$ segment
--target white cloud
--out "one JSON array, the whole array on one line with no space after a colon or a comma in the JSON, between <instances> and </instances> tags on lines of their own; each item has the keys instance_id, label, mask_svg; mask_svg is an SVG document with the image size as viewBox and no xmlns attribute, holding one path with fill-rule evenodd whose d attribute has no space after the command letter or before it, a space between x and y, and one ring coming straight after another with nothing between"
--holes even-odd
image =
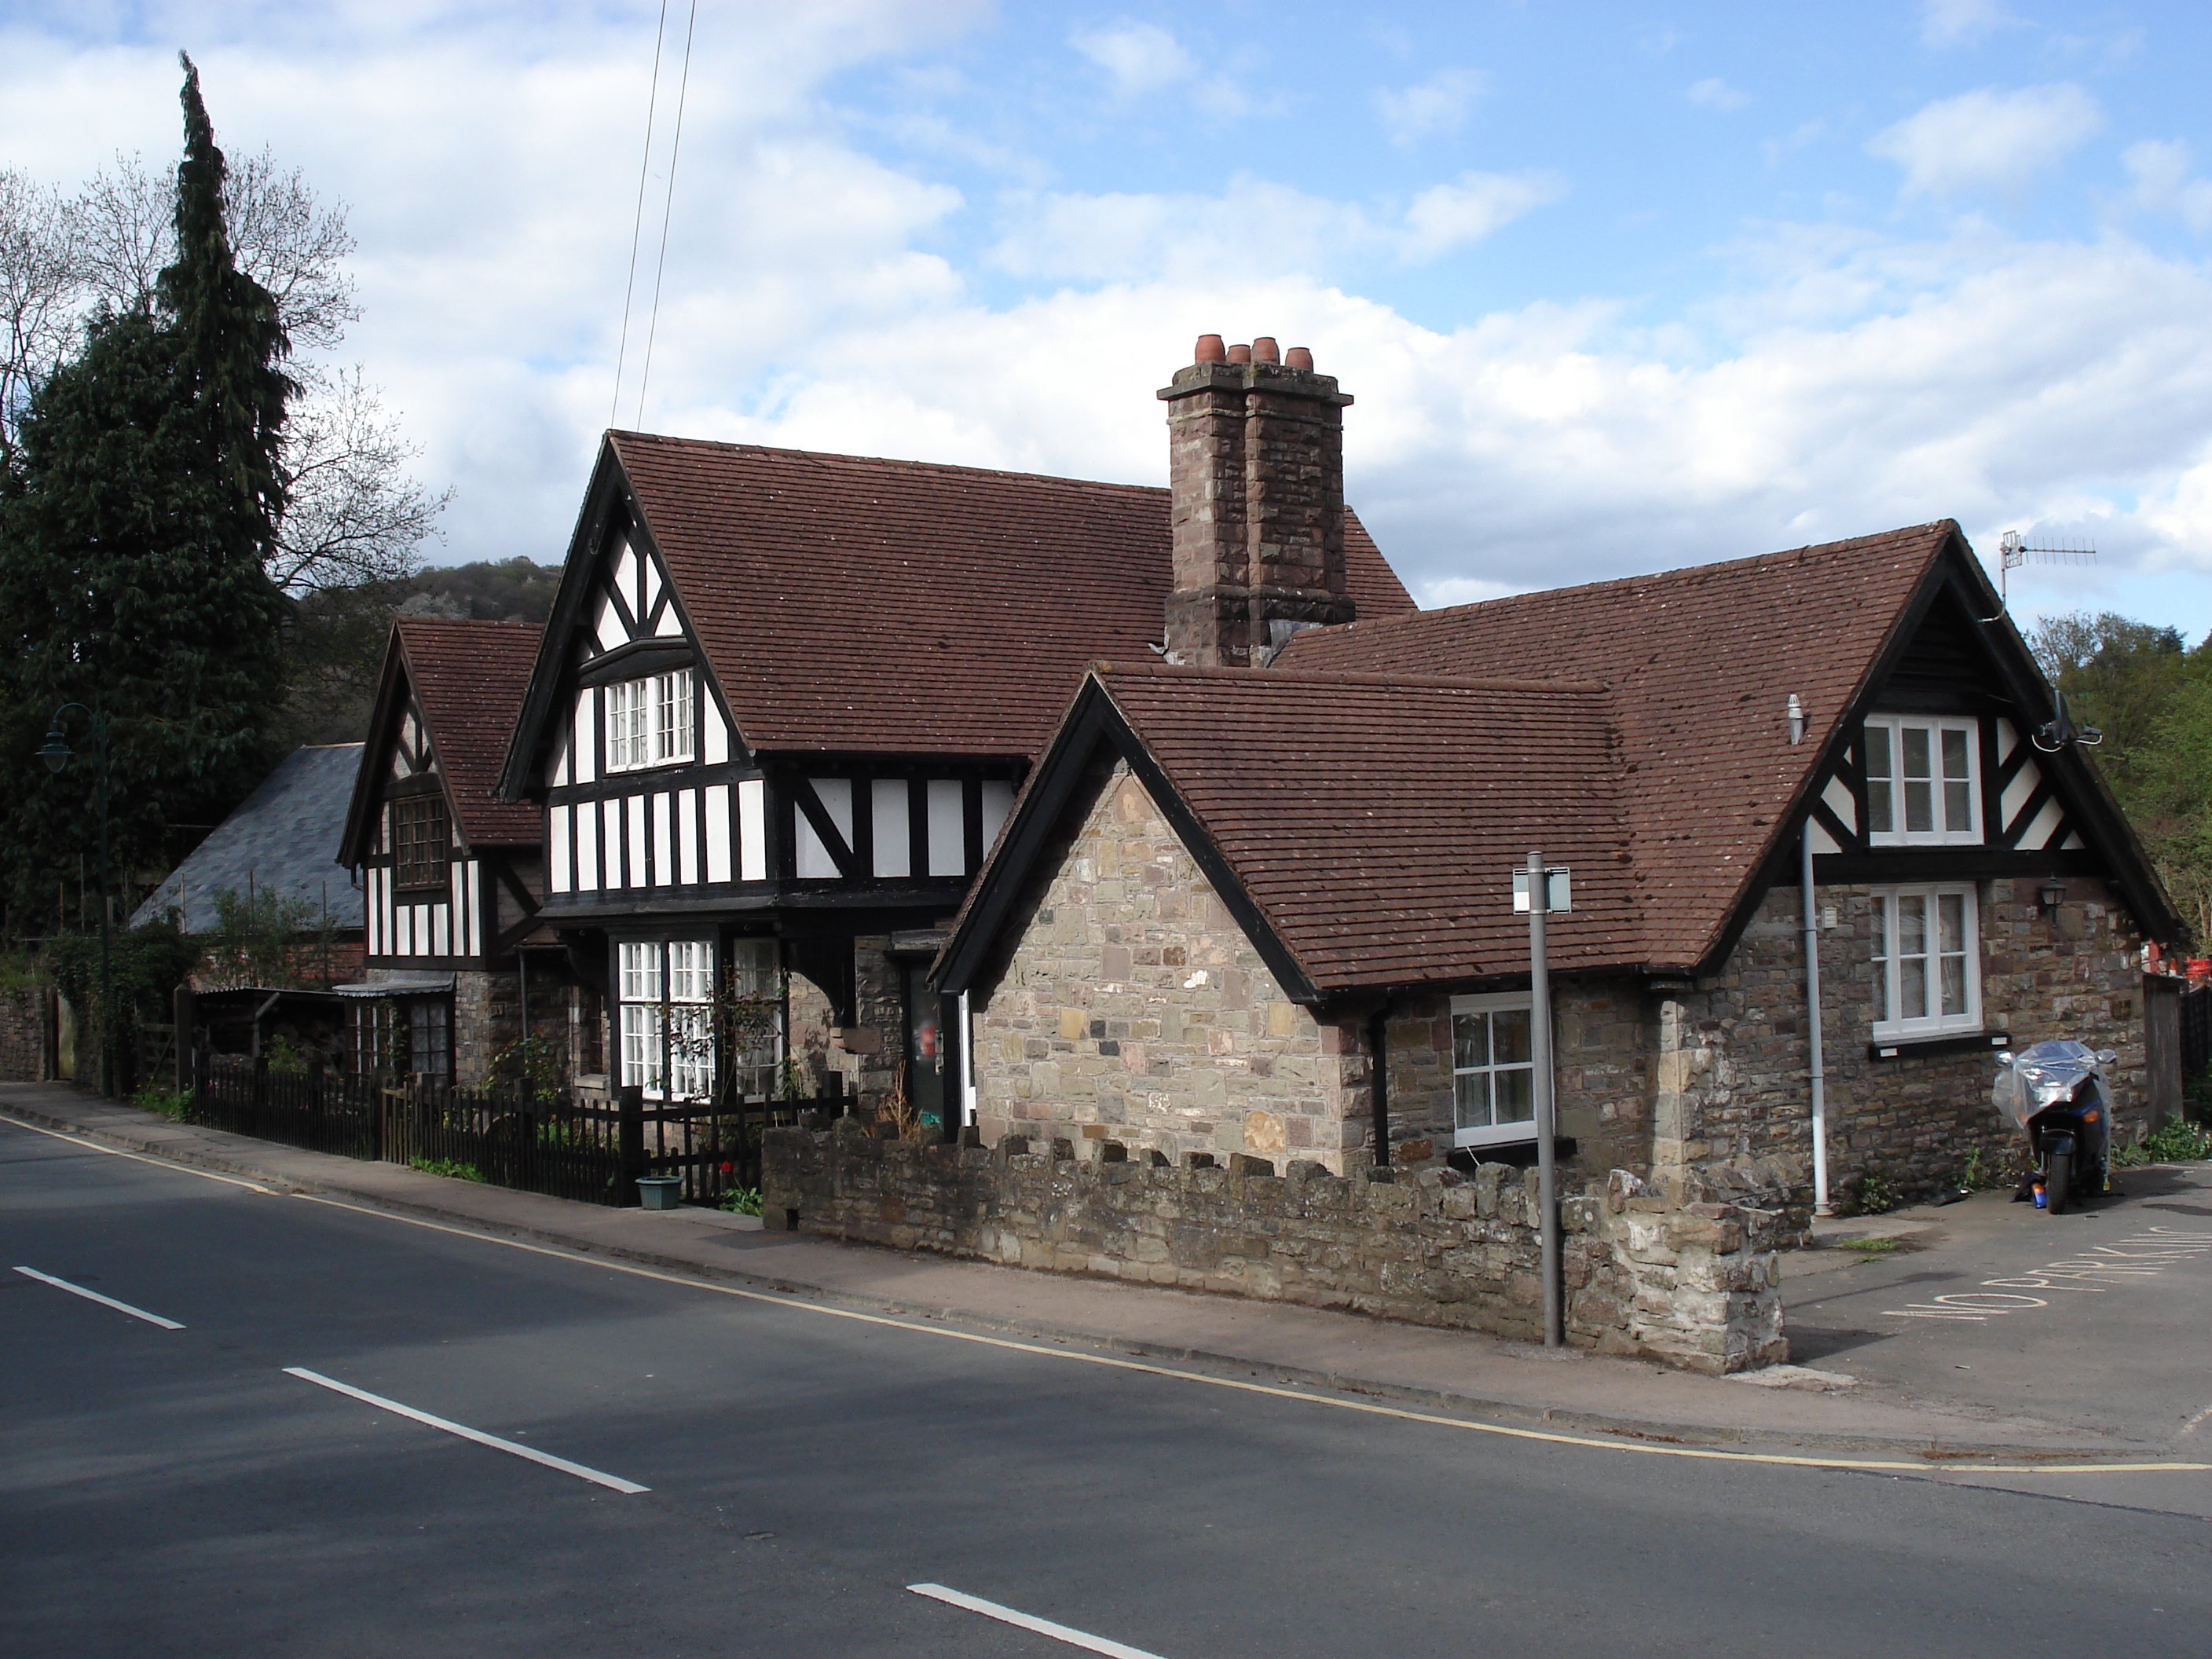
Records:
<instances>
[{"instance_id":1,"label":"white cloud","mask_svg":"<svg viewBox=\"0 0 2212 1659\"><path fill-rule=\"evenodd\" d=\"M2077 86L2063 82L2007 93L1986 88L1931 103L1870 139L1867 150L1905 169L1903 194L1945 197L1984 185L2017 191L2034 173L2057 163L2101 130L2105 118L2096 100Z\"/></svg>"},{"instance_id":2,"label":"white cloud","mask_svg":"<svg viewBox=\"0 0 2212 1659\"><path fill-rule=\"evenodd\" d=\"M1435 185L1416 194L1407 210L1401 244L1401 257L1410 263L1425 263L1455 247L1477 241L1508 222L1566 194L1565 181L1550 173L1513 175L1468 172L1456 183Z\"/></svg>"},{"instance_id":3,"label":"white cloud","mask_svg":"<svg viewBox=\"0 0 2212 1659\"><path fill-rule=\"evenodd\" d=\"M2212 232L2212 179L2192 176L2193 152L2186 141L2142 141L2124 150L2122 159L2133 180L2132 194L2135 204L2148 212L2177 216L2200 234Z\"/></svg>"},{"instance_id":4,"label":"white cloud","mask_svg":"<svg viewBox=\"0 0 2212 1659\"><path fill-rule=\"evenodd\" d=\"M1072 45L1112 78L1117 93L1127 98L1141 98L1194 76L1197 65L1171 33L1153 24L1124 21L1109 27L1079 31L1069 38Z\"/></svg>"},{"instance_id":5,"label":"white cloud","mask_svg":"<svg viewBox=\"0 0 2212 1659\"><path fill-rule=\"evenodd\" d=\"M2010 19L1996 0L1923 0L1922 35L1924 43L1938 47L1975 43Z\"/></svg>"},{"instance_id":6,"label":"white cloud","mask_svg":"<svg viewBox=\"0 0 2212 1659\"><path fill-rule=\"evenodd\" d=\"M1400 89L1380 88L1375 95L1379 117L1385 131L1397 145L1410 146L1428 137L1458 131L1472 105L1487 88L1487 77L1479 71L1463 68L1445 68L1420 83Z\"/></svg>"},{"instance_id":7,"label":"white cloud","mask_svg":"<svg viewBox=\"0 0 2212 1659\"><path fill-rule=\"evenodd\" d=\"M1720 77L1708 77L1691 85L1686 94L1692 103L1722 111L1731 111L1743 106L1751 101L1751 95L1732 87Z\"/></svg>"},{"instance_id":8,"label":"white cloud","mask_svg":"<svg viewBox=\"0 0 2212 1659\"><path fill-rule=\"evenodd\" d=\"M1325 198L1264 179L1239 176L1219 193L1024 192L1006 198L1004 215L1012 227L988 255L996 268L1018 276L1099 282L1151 280L1170 269L1184 280L1222 280L1348 271L1377 259L1422 265L1480 239L1566 191L1565 180L1548 173L1508 175L1470 172L1416 193L1400 217L1374 213L1360 204Z\"/></svg>"}]
</instances>

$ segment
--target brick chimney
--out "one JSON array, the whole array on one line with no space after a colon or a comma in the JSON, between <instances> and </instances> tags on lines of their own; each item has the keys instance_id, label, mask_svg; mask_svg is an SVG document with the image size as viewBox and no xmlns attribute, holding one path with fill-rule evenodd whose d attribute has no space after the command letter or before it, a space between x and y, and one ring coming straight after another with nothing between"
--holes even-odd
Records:
<instances>
[{"instance_id":1,"label":"brick chimney","mask_svg":"<svg viewBox=\"0 0 2212 1659\"><path fill-rule=\"evenodd\" d=\"M1341 409L1353 402L1332 377L1318 374L1304 347L1281 355L1270 337L1225 348L1220 336L1205 334L1197 343L1194 361L1157 394L1169 404L1174 586L1166 605L1167 660L1204 666L1261 667L1300 627L1352 620L1343 549Z\"/></svg>"}]
</instances>

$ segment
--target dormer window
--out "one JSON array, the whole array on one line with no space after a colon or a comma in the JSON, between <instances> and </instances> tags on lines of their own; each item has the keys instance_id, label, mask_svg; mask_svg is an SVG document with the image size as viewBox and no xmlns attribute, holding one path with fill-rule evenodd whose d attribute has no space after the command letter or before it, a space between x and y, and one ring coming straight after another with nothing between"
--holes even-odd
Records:
<instances>
[{"instance_id":1,"label":"dormer window","mask_svg":"<svg viewBox=\"0 0 2212 1659\"><path fill-rule=\"evenodd\" d=\"M1873 715L1864 722L1868 841L1871 846L1982 844L1978 769L1978 728L1973 720L1907 715Z\"/></svg>"},{"instance_id":2,"label":"dormer window","mask_svg":"<svg viewBox=\"0 0 2212 1659\"><path fill-rule=\"evenodd\" d=\"M396 886L404 890L445 889L449 877L450 828L442 799L436 794L412 794L394 802L392 810L393 878Z\"/></svg>"},{"instance_id":3,"label":"dormer window","mask_svg":"<svg viewBox=\"0 0 2212 1659\"><path fill-rule=\"evenodd\" d=\"M694 671L686 668L617 684L606 687L607 770L611 773L690 761L695 755Z\"/></svg>"}]
</instances>

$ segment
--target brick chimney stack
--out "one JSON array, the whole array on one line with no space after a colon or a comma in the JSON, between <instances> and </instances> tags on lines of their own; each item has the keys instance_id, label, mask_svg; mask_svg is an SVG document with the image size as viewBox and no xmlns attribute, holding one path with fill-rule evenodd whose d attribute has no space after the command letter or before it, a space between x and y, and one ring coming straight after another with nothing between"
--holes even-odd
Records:
<instances>
[{"instance_id":1,"label":"brick chimney stack","mask_svg":"<svg viewBox=\"0 0 2212 1659\"><path fill-rule=\"evenodd\" d=\"M1301 346L1280 354L1272 337L1225 348L1219 335L1200 336L1192 362L1157 394L1169 404L1174 586L1166 605L1166 654L1169 661L1206 666L1261 667L1299 627L1352 620L1344 558L1341 410L1353 402L1333 378L1315 373L1311 353Z\"/></svg>"}]
</instances>

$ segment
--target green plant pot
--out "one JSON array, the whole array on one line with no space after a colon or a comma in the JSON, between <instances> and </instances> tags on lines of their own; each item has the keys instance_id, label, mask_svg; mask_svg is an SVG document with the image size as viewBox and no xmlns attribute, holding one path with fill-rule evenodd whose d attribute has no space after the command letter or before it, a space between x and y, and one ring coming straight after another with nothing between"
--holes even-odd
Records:
<instances>
[{"instance_id":1,"label":"green plant pot","mask_svg":"<svg viewBox=\"0 0 2212 1659\"><path fill-rule=\"evenodd\" d=\"M643 1176L636 1178L641 1207L649 1210L673 1210L680 1207L683 1183L681 1176Z\"/></svg>"}]
</instances>

